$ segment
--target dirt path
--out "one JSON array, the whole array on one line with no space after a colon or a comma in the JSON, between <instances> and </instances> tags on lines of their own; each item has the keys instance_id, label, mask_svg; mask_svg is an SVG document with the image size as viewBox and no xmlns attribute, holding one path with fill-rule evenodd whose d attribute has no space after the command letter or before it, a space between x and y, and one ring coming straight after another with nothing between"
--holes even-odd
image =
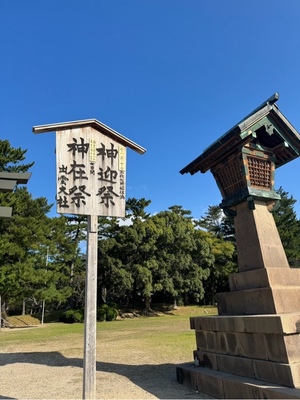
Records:
<instances>
[{"instance_id":1,"label":"dirt path","mask_svg":"<svg viewBox=\"0 0 300 400\"><path fill-rule=\"evenodd\" d=\"M82 399L82 346L70 341L68 348L60 344L59 340L51 345L47 343L37 345L26 343L19 347L6 347L4 352L0 353L0 399ZM107 346L99 344L97 348L97 399L198 399L210 397L177 384L175 368L176 364L164 363L157 364L151 357L151 353L146 360L144 355L130 349L120 352L115 348L113 353Z\"/></svg>"}]
</instances>

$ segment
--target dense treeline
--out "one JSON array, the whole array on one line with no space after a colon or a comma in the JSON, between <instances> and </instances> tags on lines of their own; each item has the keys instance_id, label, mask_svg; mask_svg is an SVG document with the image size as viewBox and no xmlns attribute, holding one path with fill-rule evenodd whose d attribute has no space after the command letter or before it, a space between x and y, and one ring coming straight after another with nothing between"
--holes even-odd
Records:
<instances>
[{"instance_id":1,"label":"dense treeline","mask_svg":"<svg viewBox=\"0 0 300 400\"><path fill-rule=\"evenodd\" d=\"M199 220L192 219L191 212L176 204L155 215L148 214L146 209L152 201L132 198L127 201L125 220L99 218L98 265L98 303L114 302L120 305L142 308L146 311L150 309L152 303L179 304L198 303L213 304L216 292L227 290L228 274L236 271L237 267L233 221L226 217L218 206L210 206L206 214ZM85 255L81 253L82 243L86 238L86 217L74 216L47 217L51 207L46 198L33 199L26 187L17 187L14 193L0 193L0 206L13 206L13 215L11 219L0 219L0 293L3 312L39 313L44 301L48 310L83 307L84 303L85 271ZM291 266L300 267L300 223L293 208L296 201L280 188L282 198L281 205L274 215ZM26 150L12 148L7 140L0 141L0 171L25 172L29 170L33 163L24 163Z\"/></svg>"}]
</instances>

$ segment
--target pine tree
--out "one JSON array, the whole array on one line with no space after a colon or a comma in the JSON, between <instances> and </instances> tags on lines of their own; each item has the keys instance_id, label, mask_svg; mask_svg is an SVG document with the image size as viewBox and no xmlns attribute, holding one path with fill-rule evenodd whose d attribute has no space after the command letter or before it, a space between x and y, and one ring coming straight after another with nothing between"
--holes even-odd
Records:
<instances>
[{"instance_id":1,"label":"pine tree","mask_svg":"<svg viewBox=\"0 0 300 400\"><path fill-rule=\"evenodd\" d=\"M25 157L27 150L23 150L19 147L20 148L12 148L8 140L0 140L0 172L27 172L34 164L34 162L25 164L24 163L20 164L21 162L25 160Z\"/></svg>"},{"instance_id":2,"label":"pine tree","mask_svg":"<svg viewBox=\"0 0 300 400\"><path fill-rule=\"evenodd\" d=\"M279 208L273 212L274 219L284 248L286 253L287 258L289 262L290 267L300 267L300 221L298 220L296 212L294 210L294 206L297 200L294 199L293 196L289 196L288 192L284 191L281 186L278 191L281 197Z\"/></svg>"}]
</instances>

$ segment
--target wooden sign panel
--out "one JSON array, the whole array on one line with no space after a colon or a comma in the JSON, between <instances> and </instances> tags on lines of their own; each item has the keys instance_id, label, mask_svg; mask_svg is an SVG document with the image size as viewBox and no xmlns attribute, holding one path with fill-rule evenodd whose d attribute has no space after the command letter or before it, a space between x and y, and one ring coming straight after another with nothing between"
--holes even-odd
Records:
<instances>
[{"instance_id":1,"label":"wooden sign panel","mask_svg":"<svg viewBox=\"0 0 300 400\"><path fill-rule=\"evenodd\" d=\"M126 183L126 147L91 127L87 127L75 128L56 132L56 166L57 192L56 196L57 212L63 214L71 214L125 217Z\"/></svg>"}]
</instances>

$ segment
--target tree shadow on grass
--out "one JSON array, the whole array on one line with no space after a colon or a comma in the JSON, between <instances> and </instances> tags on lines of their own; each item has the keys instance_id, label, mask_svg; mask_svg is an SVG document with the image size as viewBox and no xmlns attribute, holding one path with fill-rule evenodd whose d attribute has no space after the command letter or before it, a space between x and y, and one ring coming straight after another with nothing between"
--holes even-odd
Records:
<instances>
[{"instance_id":1,"label":"tree shadow on grass","mask_svg":"<svg viewBox=\"0 0 300 400\"><path fill-rule=\"evenodd\" d=\"M172 393L177 386L175 365L170 363L166 364L152 365L148 364L134 365L111 363L98 361L96 364L96 370L99 372L104 372L118 374L125 377L144 390L161 399L173 399ZM52 367L60 367L69 366L83 368L83 360L80 358L68 358L55 351L53 352L39 352L17 353L6 353L0 354L0 367L8 364L21 363L28 363L44 365ZM185 398L196 398L196 392L185 387L186 394L190 396Z\"/></svg>"}]
</instances>

